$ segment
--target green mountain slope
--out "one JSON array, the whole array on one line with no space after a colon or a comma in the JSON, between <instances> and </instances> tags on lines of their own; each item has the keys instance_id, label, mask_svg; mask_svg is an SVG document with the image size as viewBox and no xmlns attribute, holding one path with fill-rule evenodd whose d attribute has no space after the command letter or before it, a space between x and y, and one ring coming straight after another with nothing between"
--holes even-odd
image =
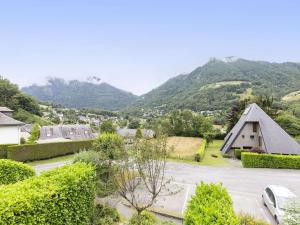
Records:
<instances>
[{"instance_id":1,"label":"green mountain slope","mask_svg":"<svg viewBox=\"0 0 300 225\"><path fill-rule=\"evenodd\" d=\"M300 63L271 63L263 61L252 61L243 59L239 59L232 61L225 61L213 59L203 66L196 69L190 73L185 75L180 75L171 79L162 85L141 97L133 106L129 107L126 111L131 112L154 110L167 111L174 109L181 109L188 108L195 111L210 110L222 110L227 108L235 101L241 98L244 98L250 95L267 94L272 95L276 98L280 99L287 94L293 91L299 90L300 86Z\"/></svg>"},{"instance_id":2,"label":"green mountain slope","mask_svg":"<svg viewBox=\"0 0 300 225\"><path fill-rule=\"evenodd\" d=\"M99 108L107 110L118 110L125 107L130 104L136 101L137 98L138 97L130 93L116 88L106 83L95 84L93 83L74 80L67 82L61 79L54 78L49 80L47 85L41 86L33 85L28 87L24 87L22 91L33 96L37 98L41 101L45 101L66 106L72 108Z\"/></svg>"}]
</instances>

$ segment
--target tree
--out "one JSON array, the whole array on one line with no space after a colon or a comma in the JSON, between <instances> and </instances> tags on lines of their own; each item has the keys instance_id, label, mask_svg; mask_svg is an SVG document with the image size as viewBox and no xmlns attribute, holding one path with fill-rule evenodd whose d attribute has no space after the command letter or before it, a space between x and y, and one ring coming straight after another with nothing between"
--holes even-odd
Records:
<instances>
[{"instance_id":1,"label":"tree","mask_svg":"<svg viewBox=\"0 0 300 225\"><path fill-rule=\"evenodd\" d=\"M114 125L112 120L108 120L104 121L100 126L100 129L101 133L115 133L116 131L116 129Z\"/></svg>"},{"instance_id":2,"label":"tree","mask_svg":"<svg viewBox=\"0 0 300 225\"><path fill-rule=\"evenodd\" d=\"M131 129L136 129L140 127L140 124L139 120L136 119L129 122L131 123L128 124L128 128Z\"/></svg>"},{"instance_id":3,"label":"tree","mask_svg":"<svg viewBox=\"0 0 300 225\"><path fill-rule=\"evenodd\" d=\"M140 128L139 127L136 131L135 138L142 138L143 137L142 132Z\"/></svg>"},{"instance_id":4,"label":"tree","mask_svg":"<svg viewBox=\"0 0 300 225\"><path fill-rule=\"evenodd\" d=\"M165 177L165 171L167 152L167 144L165 138L151 139L153 140L145 139L137 139L129 149L125 153L120 161L117 171L114 172L114 180L118 189L118 193L137 211L137 224L141 224L141 218L142 212L153 205L160 194L168 195L172 194L166 185L170 182Z\"/></svg>"},{"instance_id":5,"label":"tree","mask_svg":"<svg viewBox=\"0 0 300 225\"><path fill-rule=\"evenodd\" d=\"M300 119L295 116L288 113L283 113L276 118L276 122L286 131L291 135L293 136L297 136L300 135Z\"/></svg>"},{"instance_id":6,"label":"tree","mask_svg":"<svg viewBox=\"0 0 300 225\"><path fill-rule=\"evenodd\" d=\"M38 123L35 123L33 126L31 131L31 135L28 140L29 143L34 143L39 139L40 133L40 127Z\"/></svg>"}]
</instances>

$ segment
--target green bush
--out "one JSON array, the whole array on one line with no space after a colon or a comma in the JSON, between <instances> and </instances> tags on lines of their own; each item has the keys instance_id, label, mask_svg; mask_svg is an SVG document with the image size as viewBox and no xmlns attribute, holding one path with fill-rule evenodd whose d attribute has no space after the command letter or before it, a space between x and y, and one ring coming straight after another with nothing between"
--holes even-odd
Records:
<instances>
[{"instance_id":1,"label":"green bush","mask_svg":"<svg viewBox=\"0 0 300 225\"><path fill-rule=\"evenodd\" d=\"M93 225L110 225L115 224L115 223L120 221L120 216L117 210L103 204L97 204L95 208L93 219Z\"/></svg>"},{"instance_id":2,"label":"green bush","mask_svg":"<svg viewBox=\"0 0 300 225\"><path fill-rule=\"evenodd\" d=\"M300 156L285 155L271 154L261 154L255 153L243 152L241 158L243 166L249 168L277 168L296 169L300 169Z\"/></svg>"},{"instance_id":3,"label":"green bush","mask_svg":"<svg viewBox=\"0 0 300 225\"><path fill-rule=\"evenodd\" d=\"M150 213L146 211L143 211L138 217L138 215L136 212L130 219L128 225L154 225L158 222L154 214Z\"/></svg>"},{"instance_id":4,"label":"green bush","mask_svg":"<svg viewBox=\"0 0 300 225\"><path fill-rule=\"evenodd\" d=\"M0 162L0 185L4 185L16 183L16 182L21 181L35 175L35 170L34 172L33 168L28 165L22 163L9 160L5 159L1 159Z\"/></svg>"},{"instance_id":5,"label":"green bush","mask_svg":"<svg viewBox=\"0 0 300 225\"><path fill-rule=\"evenodd\" d=\"M7 150L9 145L0 145L0 159L6 159L7 157Z\"/></svg>"},{"instance_id":6,"label":"green bush","mask_svg":"<svg viewBox=\"0 0 300 225\"><path fill-rule=\"evenodd\" d=\"M237 159L241 159L241 154L244 152L248 152L248 150L242 149L235 149L234 152L235 156Z\"/></svg>"},{"instance_id":7,"label":"green bush","mask_svg":"<svg viewBox=\"0 0 300 225\"><path fill-rule=\"evenodd\" d=\"M17 161L31 161L51 158L65 155L78 152L82 150L89 149L92 145L93 140L85 140L81 141L59 142L52 143L34 144L30 144L11 146L8 147L7 158L10 159Z\"/></svg>"},{"instance_id":8,"label":"green bush","mask_svg":"<svg viewBox=\"0 0 300 225\"><path fill-rule=\"evenodd\" d=\"M188 204L187 209L185 213L184 224L187 225L205 225L209 224L220 225L238 225L238 220L233 209L232 201L226 189L220 184L206 184L202 182L197 186L195 194L191 199Z\"/></svg>"},{"instance_id":9,"label":"green bush","mask_svg":"<svg viewBox=\"0 0 300 225\"><path fill-rule=\"evenodd\" d=\"M269 223L268 223L263 220L254 218L254 217L248 214L242 213L238 215L239 223L241 225L269 225Z\"/></svg>"},{"instance_id":10,"label":"green bush","mask_svg":"<svg viewBox=\"0 0 300 225\"><path fill-rule=\"evenodd\" d=\"M201 145L198 152L195 156L195 161L199 162L203 160L204 157L207 144L207 143L206 139L203 139L201 143Z\"/></svg>"},{"instance_id":11,"label":"green bush","mask_svg":"<svg viewBox=\"0 0 300 225\"><path fill-rule=\"evenodd\" d=\"M89 225L94 211L95 191L95 173L93 167L83 163L77 163L52 170L41 175L10 185L4 185L0 187L0 224L4 225L8 224L13 225L25 224L38 225L42 224L53 225L59 224L70 225L78 224Z\"/></svg>"}]
</instances>

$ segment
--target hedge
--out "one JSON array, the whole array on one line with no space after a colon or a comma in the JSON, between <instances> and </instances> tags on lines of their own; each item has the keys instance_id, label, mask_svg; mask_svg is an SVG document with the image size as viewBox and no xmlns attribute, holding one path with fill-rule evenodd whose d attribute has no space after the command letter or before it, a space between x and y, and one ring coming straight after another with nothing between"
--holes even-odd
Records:
<instances>
[{"instance_id":1,"label":"hedge","mask_svg":"<svg viewBox=\"0 0 300 225\"><path fill-rule=\"evenodd\" d=\"M202 182L197 186L195 194L191 199L188 204L184 219L184 225L205 225L209 224L220 225L238 225L238 219L234 212L233 208L233 204L231 199L226 189L220 184L206 184Z\"/></svg>"},{"instance_id":2,"label":"hedge","mask_svg":"<svg viewBox=\"0 0 300 225\"><path fill-rule=\"evenodd\" d=\"M8 147L7 158L12 160L24 162L25 161L31 161L51 158L65 155L78 152L81 150L87 149L91 147L92 145L93 140L84 140L82 141L59 142L52 143L34 144L27 144L14 146L10 146Z\"/></svg>"},{"instance_id":3,"label":"hedge","mask_svg":"<svg viewBox=\"0 0 300 225\"><path fill-rule=\"evenodd\" d=\"M277 168L296 169L300 169L300 156L285 155L273 154L262 154L254 153L244 152L241 157L243 166L249 168Z\"/></svg>"},{"instance_id":4,"label":"hedge","mask_svg":"<svg viewBox=\"0 0 300 225\"><path fill-rule=\"evenodd\" d=\"M2 144L4 145L0 145L0 159L6 159L7 157L7 152L8 146L16 145L14 144Z\"/></svg>"},{"instance_id":5,"label":"hedge","mask_svg":"<svg viewBox=\"0 0 300 225\"><path fill-rule=\"evenodd\" d=\"M35 175L35 170L34 172L33 168L28 165L22 163L9 160L5 159L1 159L0 162L0 185L5 185L15 183L19 181L21 181Z\"/></svg>"},{"instance_id":6,"label":"hedge","mask_svg":"<svg viewBox=\"0 0 300 225\"><path fill-rule=\"evenodd\" d=\"M81 163L74 164L55 169L38 176L10 185L4 185L0 187L0 225L8 224L13 225L22 224L41 225L39 224L48 225L57 224L72 225L77 224L88 225L93 215L95 199L95 175L94 168L90 165Z\"/></svg>"},{"instance_id":7,"label":"hedge","mask_svg":"<svg viewBox=\"0 0 300 225\"><path fill-rule=\"evenodd\" d=\"M243 152L247 152L250 150L240 149L235 149L234 152L235 156L237 159L241 159L241 155Z\"/></svg>"},{"instance_id":8,"label":"hedge","mask_svg":"<svg viewBox=\"0 0 300 225\"><path fill-rule=\"evenodd\" d=\"M202 141L199 149L198 152L195 157L195 161L199 162L203 160L204 157L207 144L207 143L206 139L203 139Z\"/></svg>"}]
</instances>

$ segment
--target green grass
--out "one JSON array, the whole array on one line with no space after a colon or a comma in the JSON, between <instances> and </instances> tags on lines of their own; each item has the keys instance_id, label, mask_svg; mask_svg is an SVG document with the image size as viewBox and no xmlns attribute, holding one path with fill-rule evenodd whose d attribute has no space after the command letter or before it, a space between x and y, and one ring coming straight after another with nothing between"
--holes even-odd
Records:
<instances>
[{"instance_id":1,"label":"green grass","mask_svg":"<svg viewBox=\"0 0 300 225\"><path fill-rule=\"evenodd\" d=\"M31 162L26 163L31 166L35 166L45 164L59 162L71 160L74 158L74 154L69 154L71 155L67 155L53 158L44 160L40 160Z\"/></svg>"}]
</instances>

